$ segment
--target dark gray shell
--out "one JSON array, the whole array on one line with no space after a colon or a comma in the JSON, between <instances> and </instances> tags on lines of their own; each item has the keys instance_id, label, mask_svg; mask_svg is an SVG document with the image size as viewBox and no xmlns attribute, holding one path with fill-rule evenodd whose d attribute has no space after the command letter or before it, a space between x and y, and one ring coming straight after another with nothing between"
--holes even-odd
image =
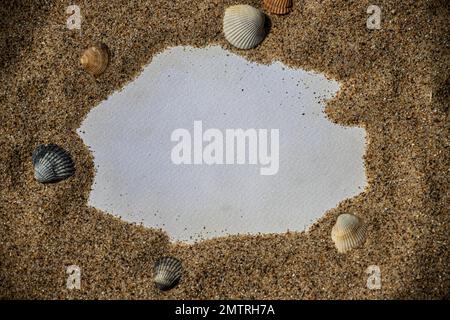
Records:
<instances>
[{"instance_id":1,"label":"dark gray shell","mask_svg":"<svg viewBox=\"0 0 450 320\"><path fill-rule=\"evenodd\" d=\"M154 282L157 287L162 291L169 290L177 285L181 277L183 269L181 261L173 257L164 257L155 262L155 271Z\"/></svg>"},{"instance_id":2,"label":"dark gray shell","mask_svg":"<svg viewBox=\"0 0 450 320\"><path fill-rule=\"evenodd\" d=\"M32 159L34 167L34 175L36 180L41 183L54 183L66 179L75 173L75 166L71 156L67 151L54 144L47 145L39 145L34 151L32 155Z\"/></svg>"}]
</instances>

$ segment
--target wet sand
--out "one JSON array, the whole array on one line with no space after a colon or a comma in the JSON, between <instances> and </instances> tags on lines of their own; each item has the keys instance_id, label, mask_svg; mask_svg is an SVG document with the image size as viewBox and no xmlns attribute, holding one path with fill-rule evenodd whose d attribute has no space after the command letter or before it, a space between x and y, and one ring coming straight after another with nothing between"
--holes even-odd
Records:
<instances>
[{"instance_id":1,"label":"wet sand","mask_svg":"<svg viewBox=\"0 0 450 320\"><path fill-rule=\"evenodd\" d=\"M260 8L260 1L136 1L78 1L83 19L81 32L66 29L65 1L45 2L23 0L0 7L0 122L0 181L0 298L90 299L101 298L159 299L200 299L211 298L338 299L449 298L449 172L448 59L449 9L446 1L430 1L425 3L385 1L378 2L382 10L381 30L367 30L366 25L368 1L294 1L294 11L285 16L270 15L271 32L258 48L247 51L236 50L227 44L221 32L223 9L230 4L247 3ZM365 127L368 139L367 152L364 159L369 186L364 193L344 201L324 215L307 233L293 232L278 235L234 236L209 240L194 245L172 244L164 232L126 223L112 216L88 207L87 200L94 176L93 157L76 132L89 110L137 76L153 55L169 46L184 45L202 47L209 44L218 44L253 61L265 63L278 60L289 66L325 73L342 84L338 96L327 104L326 113L332 121L344 125ZM40 143L58 143L71 152L76 162L76 176L55 185L41 185L34 180L31 153ZM337 253L329 235L335 220L340 213L355 213L369 224L367 240L363 247L344 255ZM162 255L176 255L183 261L185 272L180 284L169 292L160 293L152 283L153 262ZM98 42L107 44L111 52L111 62L104 75L95 79L80 68L79 57L84 48ZM81 290L66 290L66 268L76 264L82 269ZM382 290L368 290L366 268L376 264L381 268Z\"/></svg>"}]
</instances>

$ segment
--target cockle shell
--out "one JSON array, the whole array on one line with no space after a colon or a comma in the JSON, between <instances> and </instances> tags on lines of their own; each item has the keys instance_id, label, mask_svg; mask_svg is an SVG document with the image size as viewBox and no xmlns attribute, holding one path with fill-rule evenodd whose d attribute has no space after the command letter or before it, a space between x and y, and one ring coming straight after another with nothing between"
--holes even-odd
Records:
<instances>
[{"instance_id":1,"label":"cockle shell","mask_svg":"<svg viewBox=\"0 0 450 320\"><path fill-rule=\"evenodd\" d=\"M365 240L366 236L367 227L363 221L358 217L354 215L350 214L341 214L337 219L335 224L332 229L331 236L334 242L337 249L339 253L345 253L351 249L355 248L363 244Z\"/></svg>"},{"instance_id":2,"label":"cockle shell","mask_svg":"<svg viewBox=\"0 0 450 320\"><path fill-rule=\"evenodd\" d=\"M170 289L177 285L181 277L182 273L182 263L177 259L173 257L164 257L155 262L155 271L154 282L157 287L161 290L165 291Z\"/></svg>"},{"instance_id":3,"label":"cockle shell","mask_svg":"<svg viewBox=\"0 0 450 320\"><path fill-rule=\"evenodd\" d=\"M69 153L62 148L54 144L50 144L48 145L39 145L34 151L32 155L32 160L34 167L34 175L36 180L41 183L54 183L66 179L74 174L75 170L75 165Z\"/></svg>"},{"instance_id":4,"label":"cockle shell","mask_svg":"<svg viewBox=\"0 0 450 320\"><path fill-rule=\"evenodd\" d=\"M109 60L108 50L105 44L95 46L91 47L85 50L80 59L80 61L85 70L94 76L98 76L104 72L108 64Z\"/></svg>"},{"instance_id":5,"label":"cockle shell","mask_svg":"<svg viewBox=\"0 0 450 320\"><path fill-rule=\"evenodd\" d=\"M262 11L249 5L234 5L226 8L223 20L223 30L226 40L232 45L240 49L250 49L255 47L262 42L265 36L265 16Z\"/></svg>"},{"instance_id":6,"label":"cockle shell","mask_svg":"<svg viewBox=\"0 0 450 320\"><path fill-rule=\"evenodd\" d=\"M291 9L293 5L293 1L291 0L265 0L263 1L265 9L269 12L275 14L284 14L288 13Z\"/></svg>"}]
</instances>

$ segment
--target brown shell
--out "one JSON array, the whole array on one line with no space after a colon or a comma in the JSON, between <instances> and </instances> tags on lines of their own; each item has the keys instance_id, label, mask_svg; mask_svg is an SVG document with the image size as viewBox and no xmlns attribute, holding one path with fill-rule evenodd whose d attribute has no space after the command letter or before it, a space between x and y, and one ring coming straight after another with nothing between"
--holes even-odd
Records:
<instances>
[{"instance_id":1,"label":"brown shell","mask_svg":"<svg viewBox=\"0 0 450 320\"><path fill-rule=\"evenodd\" d=\"M263 1L265 9L269 12L275 14L288 14L291 9L293 5L293 0L265 0Z\"/></svg>"},{"instance_id":2,"label":"brown shell","mask_svg":"<svg viewBox=\"0 0 450 320\"><path fill-rule=\"evenodd\" d=\"M109 59L108 50L106 45L100 44L102 45L97 45L89 48L85 50L80 59L80 61L84 69L92 75L97 76L103 73L108 65Z\"/></svg>"}]
</instances>

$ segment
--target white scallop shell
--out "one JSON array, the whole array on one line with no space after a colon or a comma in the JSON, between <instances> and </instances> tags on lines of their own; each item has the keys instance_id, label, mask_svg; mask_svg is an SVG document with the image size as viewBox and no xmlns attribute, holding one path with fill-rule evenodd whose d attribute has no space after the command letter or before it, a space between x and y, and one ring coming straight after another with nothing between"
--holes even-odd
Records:
<instances>
[{"instance_id":1,"label":"white scallop shell","mask_svg":"<svg viewBox=\"0 0 450 320\"><path fill-rule=\"evenodd\" d=\"M249 5L235 5L227 8L225 11L223 22L223 30L226 40L232 45L240 49L250 49L255 47L262 42L265 36L265 29L264 25L265 21L265 16L262 11Z\"/></svg>"},{"instance_id":2,"label":"white scallop shell","mask_svg":"<svg viewBox=\"0 0 450 320\"><path fill-rule=\"evenodd\" d=\"M345 253L350 250L354 248L358 247L364 243L366 236L367 227L363 221L358 217L354 215L350 214L341 214L337 219L335 224L332 229L331 236L334 242L337 249L339 253Z\"/></svg>"},{"instance_id":3,"label":"white scallop shell","mask_svg":"<svg viewBox=\"0 0 450 320\"><path fill-rule=\"evenodd\" d=\"M182 273L182 263L177 259L173 257L164 257L155 262L155 270L154 283L159 289L164 291L173 288L179 281L181 277Z\"/></svg>"},{"instance_id":4,"label":"white scallop shell","mask_svg":"<svg viewBox=\"0 0 450 320\"><path fill-rule=\"evenodd\" d=\"M34 175L36 180L41 183L54 183L66 179L74 174L75 170L75 165L69 153L62 148L54 144L50 144L48 145L41 145L36 148L32 155L32 160L34 167Z\"/></svg>"}]
</instances>

